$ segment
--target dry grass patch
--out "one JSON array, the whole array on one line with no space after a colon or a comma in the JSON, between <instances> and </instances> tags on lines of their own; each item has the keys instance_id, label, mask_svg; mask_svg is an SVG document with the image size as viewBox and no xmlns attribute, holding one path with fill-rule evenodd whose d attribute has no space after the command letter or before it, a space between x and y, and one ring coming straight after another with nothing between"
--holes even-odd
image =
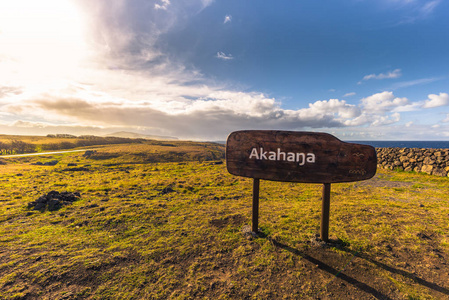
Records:
<instances>
[{"instance_id":1,"label":"dry grass patch","mask_svg":"<svg viewBox=\"0 0 449 300\"><path fill-rule=\"evenodd\" d=\"M443 299L449 297L449 224L449 182L447 178L380 170L375 178L362 183L332 184L330 234L334 242L326 246L317 241L321 204L321 185L297 184L262 181L260 195L260 237L250 240L241 232L244 226L250 225L252 180L229 175L224 164L215 164L220 157L207 161L213 155L222 155L224 150L215 144L181 143L176 146L171 145L124 145L104 147L97 152L98 157L86 158L79 154L55 155L47 159L56 159L60 162L53 167L29 165L40 158L13 159L1 166L0 219L0 299L187 299L194 298L217 299L305 299ZM53 212L28 210L27 204L50 190L80 192L80 199ZM83 171L67 171L69 162L88 169ZM171 157L184 161L160 162ZM160 160L151 163L149 157Z\"/></svg>"}]
</instances>

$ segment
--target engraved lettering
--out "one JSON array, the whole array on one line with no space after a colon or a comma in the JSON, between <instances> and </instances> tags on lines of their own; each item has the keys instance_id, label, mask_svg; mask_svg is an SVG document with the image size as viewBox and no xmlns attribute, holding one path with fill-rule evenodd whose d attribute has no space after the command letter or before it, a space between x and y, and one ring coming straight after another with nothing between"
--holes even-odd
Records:
<instances>
[{"instance_id":1,"label":"engraved lettering","mask_svg":"<svg viewBox=\"0 0 449 300\"><path fill-rule=\"evenodd\" d=\"M285 160L286 154L285 152L281 152L280 148L277 148L277 154L278 160ZM282 156L283 158L280 157Z\"/></svg>"},{"instance_id":2,"label":"engraved lettering","mask_svg":"<svg viewBox=\"0 0 449 300\"><path fill-rule=\"evenodd\" d=\"M307 162L310 163L315 163L315 154L311 153L308 153L307 156Z\"/></svg>"},{"instance_id":3,"label":"engraved lettering","mask_svg":"<svg viewBox=\"0 0 449 300\"><path fill-rule=\"evenodd\" d=\"M307 163L312 164L316 162L316 155L313 153L306 153L300 152L296 153L290 152L284 152L279 148L276 149L276 151L265 151L262 147L258 149L256 148L252 148L249 157L251 159L261 160L280 161L296 162L299 166L303 166Z\"/></svg>"},{"instance_id":4,"label":"engraved lettering","mask_svg":"<svg viewBox=\"0 0 449 300\"><path fill-rule=\"evenodd\" d=\"M305 154L303 153L296 153L296 160L300 166L301 166L305 164Z\"/></svg>"},{"instance_id":5,"label":"engraved lettering","mask_svg":"<svg viewBox=\"0 0 449 300\"><path fill-rule=\"evenodd\" d=\"M259 156L256 148L253 148L249 157L250 159L253 158L254 155L255 159L259 159Z\"/></svg>"},{"instance_id":6,"label":"engraved lettering","mask_svg":"<svg viewBox=\"0 0 449 300\"><path fill-rule=\"evenodd\" d=\"M263 148L260 148L260 158L261 160L265 159L266 160L267 159L266 155L267 151L263 152Z\"/></svg>"},{"instance_id":7,"label":"engraved lettering","mask_svg":"<svg viewBox=\"0 0 449 300\"><path fill-rule=\"evenodd\" d=\"M360 169L351 169L353 170L349 170L350 175L351 174L358 175L364 175L366 174L366 170Z\"/></svg>"}]
</instances>

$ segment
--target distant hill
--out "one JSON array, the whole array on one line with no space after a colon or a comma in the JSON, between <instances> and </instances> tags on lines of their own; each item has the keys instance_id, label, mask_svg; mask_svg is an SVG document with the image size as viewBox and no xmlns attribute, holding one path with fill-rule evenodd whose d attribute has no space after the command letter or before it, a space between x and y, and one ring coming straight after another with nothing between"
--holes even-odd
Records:
<instances>
[{"instance_id":1,"label":"distant hill","mask_svg":"<svg viewBox=\"0 0 449 300\"><path fill-rule=\"evenodd\" d=\"M162 140L178 140L178 138L176 137L165 136L151 135L145 135L131 132L121 131L119 132L117 132L105 135L105 136L110 137L115 137L128 138L139 139L137 138L143 139Z\"/></svg>"}]
</instances>

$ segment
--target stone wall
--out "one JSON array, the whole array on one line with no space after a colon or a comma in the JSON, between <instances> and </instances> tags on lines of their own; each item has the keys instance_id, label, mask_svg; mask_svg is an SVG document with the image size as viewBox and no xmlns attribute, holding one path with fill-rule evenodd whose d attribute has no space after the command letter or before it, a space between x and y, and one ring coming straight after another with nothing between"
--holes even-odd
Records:
<instances>
[{"instance_id":1,"label":"stone wall","mask_svg":"<svg viewBox=\"0 0 449 300\"><path fill-rule=\"evenodd\" d=\"M378 161L378 168L392 169L398 169L406 171L410 171L421 172L433 175L442 176L449 176L449 149L431 149L409 148L376 148Z\"/></svg>"}]
</instances>

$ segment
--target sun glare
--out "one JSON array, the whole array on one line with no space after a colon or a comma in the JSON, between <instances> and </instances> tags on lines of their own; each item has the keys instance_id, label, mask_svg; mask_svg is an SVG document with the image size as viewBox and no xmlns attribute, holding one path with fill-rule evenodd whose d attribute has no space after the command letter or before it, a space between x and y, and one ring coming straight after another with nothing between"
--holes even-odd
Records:
<instances>
[{"instance_id":1,"label":"sun glare","mask_svg":"<svg viewBox=\"0 0 449 300\"><path fill-rule=\"evenodd\" d=\"M30 81L46 79L60 79L71 75L78 67L87 52L84 39L84 23L80 13L74 3L68 0L23 0L5 1L1 0L0 5L0 65L4 71L0 71L0 79L7 81L13 77L17 80Z\"/></svg>"}]
</instances>

